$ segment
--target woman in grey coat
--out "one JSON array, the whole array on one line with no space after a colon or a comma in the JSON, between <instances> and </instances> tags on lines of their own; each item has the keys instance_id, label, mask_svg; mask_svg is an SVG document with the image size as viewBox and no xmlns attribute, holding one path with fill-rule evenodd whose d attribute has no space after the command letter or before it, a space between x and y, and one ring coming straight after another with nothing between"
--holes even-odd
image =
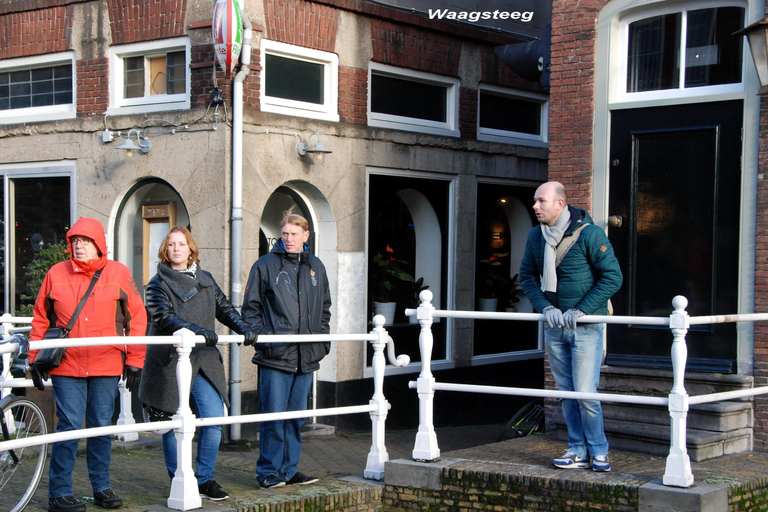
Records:
<instances>
[{"instance_id":1,"label":"woman in grey coat","mask_svg":"<svg viewBox=\"0 0 768 512\"><path fill-rule=\"evenodd\" d=\"M158 272L150 281L145 292L149 323L148 334L171 335L183 327L205 338L206 344L196 344L190 355L193 378L189 404L198 418L224 416L224 403L228 404L225 373L221 354L216 347L218 338L215 332L215 320L219 321L245 338L245 345L253 344L258 337L227 299L210 274L200 269L196 242L187 228L178 226L171 229L160 246ZM176 368L178 355L173 345L149 345L139 395L152 421L169 419L179 407ZM228 495L213 479L217 455L221 439L221 425L200 427L196 460L196 474L200 496L216 501L227 499ZM163 448L166 465L170 476L174 476L177 464L175 431L171 430L163 434Z\"/></svg>"}]
</instances>

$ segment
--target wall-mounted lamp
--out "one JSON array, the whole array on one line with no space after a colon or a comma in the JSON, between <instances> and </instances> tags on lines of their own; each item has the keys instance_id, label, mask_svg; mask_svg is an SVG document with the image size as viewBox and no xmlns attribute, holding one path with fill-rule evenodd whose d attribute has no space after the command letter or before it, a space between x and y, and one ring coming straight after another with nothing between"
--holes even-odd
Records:
<instances>
[{"instance_id":1,"label":"wall-mounted lamp","mask_svg":"<svg viewBox=\"0 0 768 512\"><path fill-rule=\"evenodd\" d=\"M757 95L764 95L768 94L768 18L764 18L734 33L734 35L743 35L747 36L750 48L760 81L761 87Z\"/></svg>"},{"instance_id":2,"label":"wall-mounted lamp","mask_svg":"<svg viewBox=\"0 0 768 512\"><path fill-rule=\"evenodd\" d=\"M130 129L125 140L117 149L122 149L127 150L127 156L131 158L134 150L138 150L145 154L151 150L151 143L149 139L141 136L140 130ZM136 142L135 144L131 138L131 134L135 134Z\"/></svg>"},{"instance_id":3,"label":"wall-mounted lamp","mask_svg":"<svg viewBox=\"0 0 768 512\"><path fill-rule=\"evenodd\" d=\"M308 153L315 153L321 156L326 153L332 153L332 151L328 149L324 146L320 140L320 136L317 132L313 132L308 138L306 143L300 140L297 144L296 148L299 155L303 157ZM313 136L317 136L317 141L314 145L310 147L310 144Z\"/></svg>"}]
</instances>

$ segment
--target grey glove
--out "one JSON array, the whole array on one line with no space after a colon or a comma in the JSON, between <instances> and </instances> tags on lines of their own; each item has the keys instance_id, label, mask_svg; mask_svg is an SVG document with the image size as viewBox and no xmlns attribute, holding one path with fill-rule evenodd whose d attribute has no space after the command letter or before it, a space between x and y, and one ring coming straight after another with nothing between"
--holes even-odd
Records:
<instances>
[{"instance_id":1,"label":"grey glove","mask_svg":"<svg viewBox=\"0 0 768 512\"><path fill-rule=\"evenodd\" d=\"M558 327L562 327L565 323L563 313L557 308L551 305L547 307L541 312L545 315L548 324L550 328Z\"/></svg>"},{"instance_id":2,"label":"grey glove","mask_svg":"<svg viewBox=\"0 0 768 512\"><path fill-rule=\"evenodd\" d=\"M571 329L577 329L577 319L585 315L584 312L577 308L573 308L568 310L567 310L563 316L563 319L566 326Z\"/></svg>"}]
</instances>

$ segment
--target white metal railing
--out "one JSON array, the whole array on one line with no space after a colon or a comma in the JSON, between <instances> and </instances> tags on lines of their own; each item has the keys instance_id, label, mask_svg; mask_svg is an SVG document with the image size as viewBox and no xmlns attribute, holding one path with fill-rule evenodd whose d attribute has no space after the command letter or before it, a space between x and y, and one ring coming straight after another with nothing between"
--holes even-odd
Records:
<instances>
[{"instance_id":1,"label":"white metal railing","mask_svg":"<svg viewBox=\"0 0 768 512\"><path fill-rule=\"evenodd\" d=\"M657 397L504 387L443 383L437 383L430 369L433 338L431 327L434 318L496 319L519 321L545 321L544 315L539 313L501 313L447 310L436 310L431 303L432 293L426 289L419 294L421 302L417 309L406 309L406 316L416 316L421 326L419 342L422 361L422 370L417 380L409 383L409 387L417 390L419 401L419 423L412 458L422 461L434 461L440 454L433 422L433 410L434 394L435 390L557 398L564 398L667 406L671 417L670 446L663 482L666 486L691 487L694 481L686 445L687 413L690 405L759 395L768 393L768 386L736 391L714 393L690 397L685 390L684 376L687 358L686 334L690 325L736 322L752 322L768 320L768 313L754 314L690 317L686 311L688 300L682 296L675 297L672 302L674 310L668 318L620 316L587 315L578 319L578 323L598 323L655 325L670 328L673 339L671 349L673 372L673 386L668 397Z\"/></svg>"},{"instance_id":2,"label":"white metal railing","mask_svg":"<svg viewBox=\"0 0 768 512\"><path fill-rule=\"evenodd\" d=\"M363 413L369 413L372 424L372 443L364 472L365 479L383 480L385 462L389 460L385 444L385 422L390 406L383 393L383 387L386 364L384 350L387 346L390 363L396 366L406 366L411 361L407 354L395 357L393 341L383 326L384 316L374 316L373 321L374 327L370 333L355 334L301 335L261 335L257 343L286 342L350 341L370 341L373 347L374 393L368 404L330 408L197 419L189 406L192 374L190 354L196 343L204 342L204 338L185 329L175 332L171 340L169 336L74 338L32 341L29 348L33 350L67 346L174 344L180 357L176 368L180 407L171 420L148 423L135 423L132 419L113 426L84 429L0 442L0 451L67 440L87 438L106 435L134 434L138 437L139 432L174 429L177 443L177 468L166 505L172 509L184 511L202 507L202 503L193 469L192 442L196 428L201 426L233 424ZM10 355L19 350L18 342L0 345L4 365L0 386L4 395L13 387L32 387L31 379L13 379L10 374ZM6 314L1 319L5 334L18 329L14 324L31 322L31 318L12 317ZM244 336L236 335L219 335L219 343L242 343ZM125 414L130 415L130 405ZM130 393L126 402L130 404Z\"/></svg>"}]
</instances>

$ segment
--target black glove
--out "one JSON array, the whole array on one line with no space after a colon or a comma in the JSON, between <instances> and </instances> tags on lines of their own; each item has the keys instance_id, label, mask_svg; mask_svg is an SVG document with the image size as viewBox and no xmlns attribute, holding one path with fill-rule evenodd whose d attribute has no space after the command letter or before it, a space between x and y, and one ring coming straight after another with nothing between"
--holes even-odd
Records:
<instances>
[{"instance_id":1,"label":"black glove","mask_svg":"<svg viewBox=\"0 0 768 512\"><path fill-rule=\"evenodd\" d=\"M32 380L34 385L38 390L43 391L45 390L45 386L44 382L48 380L49 376L47 371L41 368L36 364L32 364L29 369Z\"/></svg>"},{"instance_id":2,"label":"black glove","mask_svg":"<svg viewBox=\"0 0 768 512\"><path fill-rule=\"evenodd\" d=\"M125 365L123 373L123 379L125 383L125 387L130 393L139 388L138 387L141 379L142 369L133 366Z\"/></svg>"},{"instance_id":3,"label":"black glove","mask_svg":"<svg viewBox=\"0 0 768 512\"><path fill-rule=\"evenodd\" d=\"M200 335L204 337L206 346L211 347L215 347L218 341L218 335L213 331L205 329L201 329L194 334Z\"/></svg>"},{"instance_id":4,"label":"black glove","mask_svg":"<svg viewBox=\"0 0 768 512\"><path fill-rule=\"evenodd\" d=\"M244 340L244 345L247 346L254 345L258 340L258 335L257 331L253 330L247 330L243 332Z\"/></svg>"}]
</instances>

